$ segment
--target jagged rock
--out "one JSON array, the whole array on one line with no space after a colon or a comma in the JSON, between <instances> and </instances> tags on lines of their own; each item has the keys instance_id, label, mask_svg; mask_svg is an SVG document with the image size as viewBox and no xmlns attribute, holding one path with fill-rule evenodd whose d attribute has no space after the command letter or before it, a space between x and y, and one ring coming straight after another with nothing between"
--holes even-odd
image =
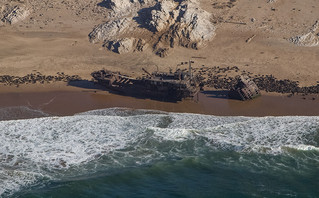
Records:
<instances>
[{"instance_id":1,"label":"jagged rock","mask_svg":"<svg viewBox=\"0 0 319 198\"><path fill-rule=\"evenodd\" d=\"M150 30L155 31L161 31L169 26L175 22L176 21L172 18L173 16L173 12L172 12L176 7L177 6L176 3L168 0L164 0L156 5L154 10L151 11L151 18L148 24L150 28Z\"/></svg>"},{"instance_id":2,"label":"jagged rock","mask_svg":"<svg viewBox=\"0 0 319 198\"><path fill-rule=\"evenodd\" d=\"M91 43L96 43L100 41L104 41L113 40L126 31L129 27L132 21L132 18L122 18L116 20L107 22L103 24L101 24L94 28L92 32L89 35L89 39Z\"/></svg>"},{"instance_id":3,"label":"jagged rock","mask_svg":"<svg viewBox=\"0 0 319 198\"><path fill-rule=\"evenodd\" d=\"M133 38L123 38L125 39L121 39L107 42L108 46L107 46L109 50L113 51L120 54L131 52L133 51L133 47L135 39Z\"/></svg>"},{"instance_id":4,"label":"jagged rock","mask_svg":"<svg viewBox=\"0 0 319 198\"><path fill-rule=\"evenodd\" d=\"M161 57L165 57L168 56L169 50L169 48L158 48L155 53L157 55Z\"/></svg>"},{"instance_id":5,"label":"jagged rock","mask_svg":"<svg viewBox=\"0 0 319 198\"><path fill-rule=\"evenodd\" d=\"M147 43L146 42L144 39L138 39L136 43L135 51L140 51L141 52L148 48L149 44Z\"/></svg>"},{"instance_id":6,"label":"jagged rock","mask_svg":"<svg viewBox=\"0 0 319 198\"><path fill-rule=\"evenodd\" d=\"M312 27L309 32L303 35L294 37L289 39L290 41L296 45L301 46L305 46L309 47L318 46L319 44L319 21L316 21L314 25Z\"/></svg>"},{"instance_id":7,"label":"jagged rock","mask_svg":"<svg viewBox=\"0 0 319 198\"><path fill-rule=\"evenodd\" d=\"M125 38L121 39L118 39L111 41L106 42L105 46L110 50L117 53L121 54L126 53L137 51L142 51L146 49L147 47L146 41L142 39L130 38Z\"/></svg>"},{"instance_id":8,"label":"jagged rock","mask_svg":"<svg viewBox=\"0 0 319 198\"><path fill-rule=\"evenodd\" d=\"M210 20L211 14L199 8L197 1L186 1L181 3L178 7L170 12L171 20L166 20L170 25L169 29L160 36L159 40L155 46L155 48L159 47L161 49L163 45L170 46L172 49L176 44L178 45L189 48L197 49L202 46L203 46L204 42L208 41L214 37L215 33L215 27Z\"/></svg>"},{"instance_id":9,"label":"jagged rock","mask_svg":"<svg viewBox=\"0 0 319 198\"><path fill-rule=\"evenodd\" d=\"M6 13L2 19L3 22L5 23L14 24L25 19L30 13L30 11L24 7L16 6L15 6L7 13Z\"/></svg>"},{"instance_id":10,"label":"jagged rock","mask_svg":"<svg viewBox=\"0 0 319 198\"><path fill-rule=\"evenodd\" d=\"M181 25L180 32L183 36L183 37L192 42L196 42L198 46L202 45L202 41L207 41L213 38L215 34L215 27L211 21L210 20L211 14L199 8L199 6L197 2L191 1L188 3L185 2L181 4L179 9L180 11L180 21Z\"/></svg>"},{"instance_id":11,"label":"jagged rock","mask_svg":"<svg viewBox=\"0 0 319 198\"><path fill-rule=\"evenodd\" d=\"M141 9L139 12L133 13L135 8L134 5L140 5L156 1L154 0L149 0L145 1L139 0L108 0L106 3L110 9L117 13L125 12L129 8L132 16L139 15L136 17L129 17L121 18L119 14L117 18L96 27L89 35L90 42L95 43L100 41L104 42L104 46L111 46L112 50L120 53L117 49L117 45L131 45L132 42L127 40L120 40L130 34L130 29L144 28L139 30L145 31L144 27L155 34L150 41L152 44L155 54L163 57L168 55L169 48L174 48L176 45L196 49L202 47L205 43L213 38L215 34L215 25L210 21L211 14L200 8L199 1L197 0L166 0L158 1L156 5ZM133 43L133 51L142 51L148 46L148 44L139 42L137 38ZM127 52L132 51L125 48L122 52Z\"/></svg>"}]
</instances>

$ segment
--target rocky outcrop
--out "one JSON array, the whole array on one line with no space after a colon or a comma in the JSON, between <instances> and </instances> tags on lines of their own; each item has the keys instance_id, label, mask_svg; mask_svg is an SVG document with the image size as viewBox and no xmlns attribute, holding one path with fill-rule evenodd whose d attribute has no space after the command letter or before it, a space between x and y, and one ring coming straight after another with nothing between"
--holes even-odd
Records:
<instances>
[{"instance_id":1,"label":"rocky outcrop","mask_svg":"<svg viewBox=\"0 0 319 198\"><path fill-rule=\"evenodd\" d=\"M294 43L296 45L301 46L305 46L309 47L318 46L319 44L319 21L316 21L314 25L312 27L309 32L302 35L290 38L290 42Z\"/></svg>"},{"instance_id":2,"label":"rocky outcrop","mask_svg":"<svg viewBox=\"0 0 319 198\"><path fill-rule=\"evenodd\" d=\"M134 14L130 14L136 17L119 17L112 19L108 22L97 26L89 35L90 42L95 43L101 41L110 49L118 53L135 51L137 50L129 50L132 42L131 39L122 39L135 32L131 32L131 29L143 31L150 31L154 34L151 40L148 41L153 47L155 54L164 57L168 55L169 49L179 46L196 49L204 46L206 42L210 41L215 36L215 27L211 20L211 14L200 8L198 0L182 0L178 1L170 0L162 0L152 6L144 8ZM106 2L109 8L114 12L122 13L126 11L127 9L134 10L134 5L138 5L138 7L142 5L152 4L153 0L144 1L140 0L108 0ZM123 49L117 50L118 46L123 46ZM134 44L132 49L135 49Z\"/></svg>"},{"instance_id":3,"label":"rocky outcrop","mask_svg":"<svg viewBox=\"0 0 319 198\"><path fill-rule=\"evenodd\" d=\"M16 6L15 6L11 8L7 8L7 12L6 12L1 20L4 23L10 24L14 24L25 19L25 18L29 16L30 12L26 7Z\"/></svg>"},{"instance_id":4,"label":"rocky outcrop","mask_svg":"<svg viewBox=\"0 0 319 198\"><path fill-rule=\"evenodd\" d=\"M151 10L150 17L150 18L147 24L148 25L150 30L153 31L161 31L165 29L174 23L176 18L176 14L174 18L174 15L173 10L177 7L176 3L172 1L165 0L159 3L154 7L156 9Z\"/></svg>"},{"instance_id":5,"label":"rocky outcrop","mask_svg":"<svg viewBox=\"0 0 319 198\"><path fill-rule=\"evenodd\" d=\"M200 8L197 1L188 1L182 2L176 7L172 4L164 2L171 2L169 1L162 1L159 6L160 10L152 11L151 19L149 25L150 30L154 30L161 31L165 28L167 29L160 37L158 41L155 46L155 50L160 50L161 52L163 48L171 47L172 48L177 45L189 48L197 49L203 46L205 42L209 41L214 37L215 33L215 27L210 20L210 13L205 11Z\"/></svg>"},{"instance_id":6,"label":"rocky outcrop","mask_svg":"<svg viewBox=\"0 0 319 198\"><path fill-rule=\"evenodd\" d=\"M108 49L114 52L121 54L128 53L136 51L141 51L145 50L148 46L145 40L141 39L131 38L125 38L121 39L117 39L112 41L107 41L105 45Z\"/></svg>"},{"instance_id":7,"label":"rocky outcrop","mask_svg":"<svg viewBox=\"0 0 319 198\"><path fill-rule=\"evenodd\" d=\"M91 43L96 43L102 41L114 40L116 38L120 35L128 30L132 22L132 18L120 18L122 19L118 19L101 24L94 28L92 32L89 35L89 39Z\"/></svg>"}]
</instances>

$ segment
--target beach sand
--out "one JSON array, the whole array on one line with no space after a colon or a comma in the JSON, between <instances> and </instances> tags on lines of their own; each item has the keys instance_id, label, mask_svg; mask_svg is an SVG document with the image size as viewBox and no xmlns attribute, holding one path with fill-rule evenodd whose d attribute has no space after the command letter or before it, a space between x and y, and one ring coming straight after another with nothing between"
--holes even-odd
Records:
<instances>
[{"instance_id":1,"label":"beach sand","mask_svg":"<svg viewBox=\"0 0 319 198\"><path fill-rule=\"evenodd\" d=\"M193 66L199 68L203 66L210 67L218 66L223 67L236 66L242 71L250 72L254 74L267 75L271 74L280 79L287 79L298 81L301 86L317 85L318 81L319 55L319 47L305 47L292 44L288 39L308 32L318 18L317 8L318 0L292 1L278 1L271 3L265 0L253 2L249 0L234 1L233 7L219 7L213 5L226 5L228 0L200 1L201 7L212 14L212 19L216 24L216 36L201 49L195 50L176 46L168 57L162 58L155 55L151 48L146 50L142 53L116 54L97 44L90 43L88 35L95 26L109 20L107 7L99 6L100 0L74 2L52 0L49 5L40 1L30 1L39 2L38 6L33 7L31 14L24 20L12 25L4 25L0 27L0 75L12 75L21 76L35 72L40 72L46 75L54 75L58 72L63 72L69 75L79 75L85 80L91 80L91 72L104 68L114 71L120 71L133 76L142 74L142 67L151 72L156 70L156 65L162 71L166 71L170 68L175 69L177 64L187 61L193 56L203 57L207 59L196 59ZM198 102L187 100L175 103L163 102L115 95L96 89L67 86L61 82L47 85L25 85L18 87L0 85L0 107L17 106L27 106L57 115L68 115L94 109L113 107L123 107L149 109L155 109L176 112L187 112L220 115L236 115L257 116L280 115L319 115L319 104L318 96L307 96L306 100L299 96L289 98L285 96L264 94L261 98L245 102L225 99L220 95L224 92L208 92L200 95ZM246 42L248 38L253 38L250 42ZM145 35L150 37L151 33Z\"/></svg>"},{"instance_id":2,"label":"beach sand","mask_svg":"<svg viewBox=\"0 0 319 198\"><path fill-rule=\"evenodd\" d=\"M32 85L16 88L11 88L11 92L7 90L4 92L0 92L0 108L23 106L42 111L51 115L65 116L96 109L100 109L116 107L123 107L137 109L152 109L170 112L192 113L207 114L221 116L313 116L319 116L319 97L316 95L304 97L300 96L287 97L287 96L265 93L260 97L251 101L243 101L227 99L225 95L225 91L208 91L200 93L197 98L174 102L167 102L143 98L139 98L131 96L126 96L110 93L98 86L91 85L85 88L71 86L67 86L63 83L55 83L57 84L39 85Z\"/></svg>"}]
</instances>

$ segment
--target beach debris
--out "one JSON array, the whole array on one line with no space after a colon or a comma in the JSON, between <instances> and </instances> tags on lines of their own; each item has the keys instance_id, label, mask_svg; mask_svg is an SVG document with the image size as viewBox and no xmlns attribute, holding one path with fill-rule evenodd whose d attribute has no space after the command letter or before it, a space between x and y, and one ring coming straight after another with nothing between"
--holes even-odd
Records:
<instances>
[{"instance_id":1,"label":"beach debris","mask_svg":"<svg viewBox=\"0 0 319 198\"><path fill-rule=\"evenodd\" d=\"M261 95L259 88L257 86L254 81L252 81L247 75L237 76L237 84L231 89L229 94L230 98L242 100L250 100L255 98Z\"/></svg>"},{"instance_id":2,"label":"beach debris","mask_svg":"<svg viewBox=\"0 0 319 198\"><path fill-rule=\"evenodd\" d=\"M300 46L304 46L311 47L318 46L319 44L319 20L317 20L314 25L310 28L309 32L306 33L302 35L290 38L289 41L296 45Z\"/></svg>"},{"instance_id":3,"label":"beach debris","mask_svg":"<svg viewBox=\"0 0 319 198\"><path fill-rule=\"evenodd\" d=\"M255 34L253 35L246 40L246 43L250 43L256 36Z\"/></svg>"}]
</instances>

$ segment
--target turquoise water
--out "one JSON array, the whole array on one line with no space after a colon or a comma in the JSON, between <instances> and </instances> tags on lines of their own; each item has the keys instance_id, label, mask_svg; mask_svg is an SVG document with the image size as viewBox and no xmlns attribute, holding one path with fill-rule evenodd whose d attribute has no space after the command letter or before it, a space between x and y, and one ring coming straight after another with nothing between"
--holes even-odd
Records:
<instances>
[{"instance_id":1,"label":"turquoise water","mask_svg":"<svg viewBox=\"0 0 319 198\"><path fill-rule=\"evenodd\" d=\"M261 118L243 117L222 117L192 114L165 113L166 112L113 108L93 111L67 117L50 117L0 122L0 196L5 197L319 197L319 117L265 117Z\"/></svg>"}]
</instances>

